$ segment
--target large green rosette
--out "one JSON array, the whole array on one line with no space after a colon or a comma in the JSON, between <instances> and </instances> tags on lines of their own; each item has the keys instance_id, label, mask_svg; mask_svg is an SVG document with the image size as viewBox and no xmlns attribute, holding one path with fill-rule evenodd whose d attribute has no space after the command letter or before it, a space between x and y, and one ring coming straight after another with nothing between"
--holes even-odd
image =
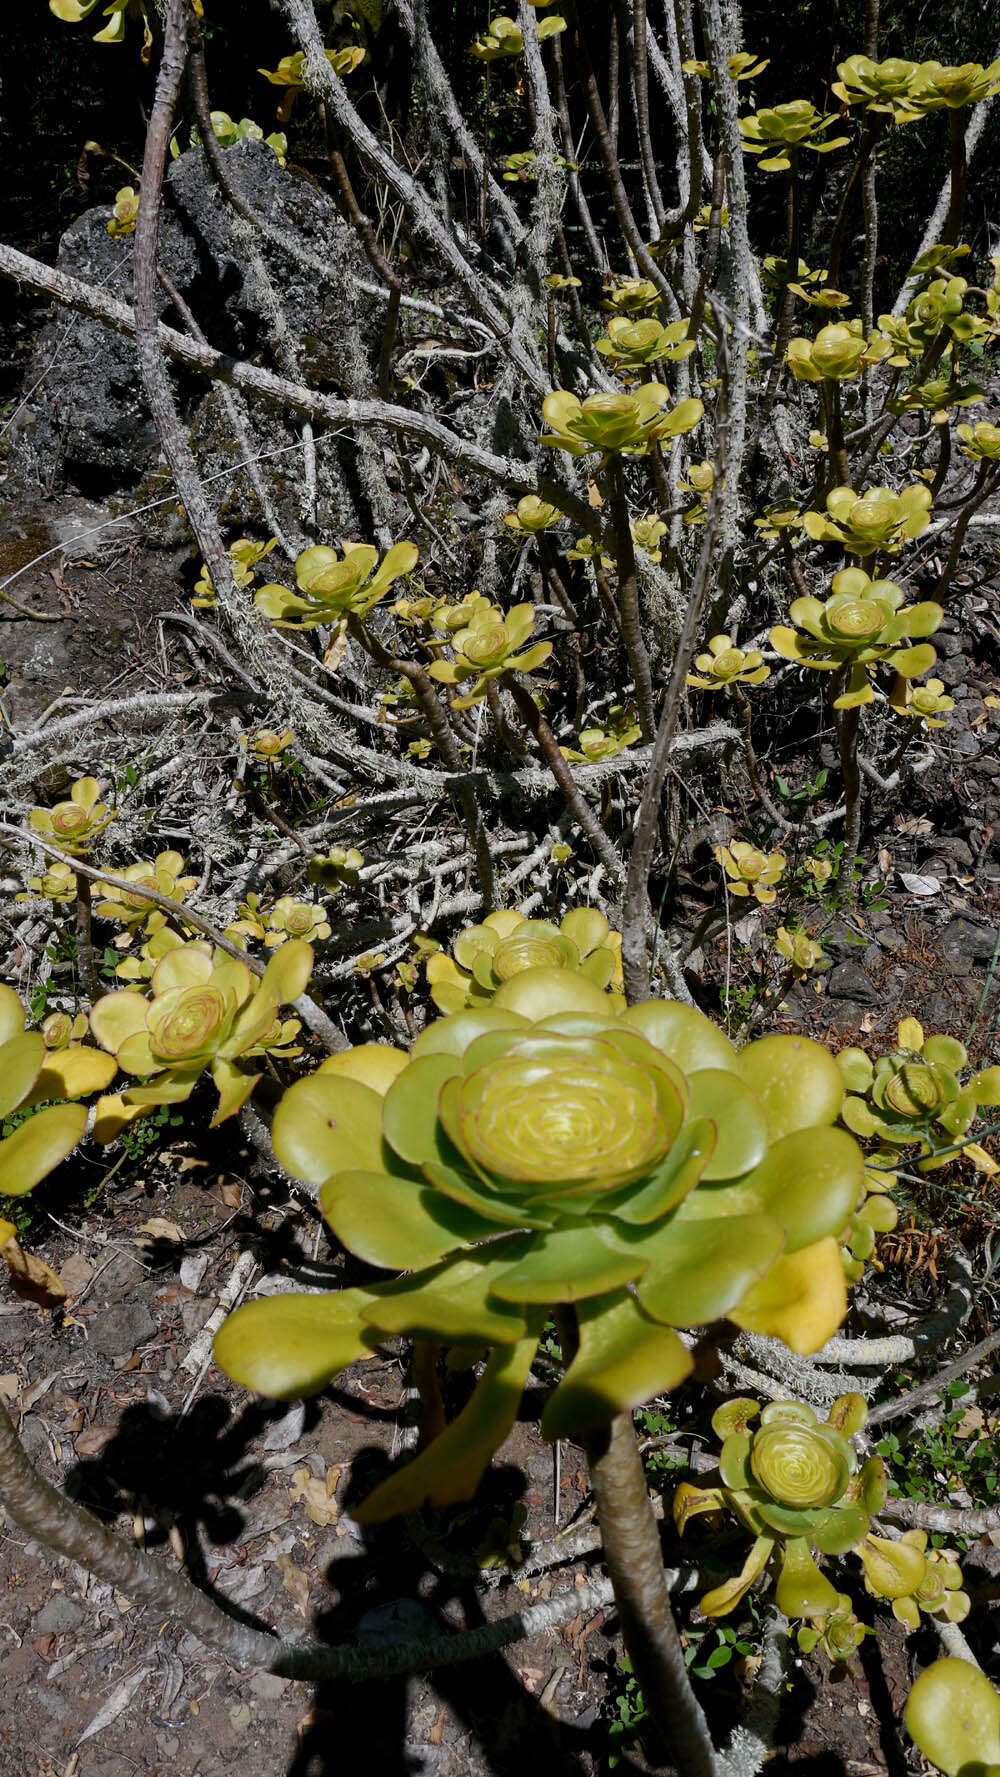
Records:
<instances>
[{"instance_id":1,"label":"large green rosette","mask_svg":"<svg viewBox=\"0 0 1000 1777\"><path fill-rule=\"evenodd\" d=\"M374 1341L387 1333L521 1350L557 1304L577 1320L580 1348L545 1409L546 1436L573 1435L678 1384L691 1365L677 1331L733 1315L805 1352L822 1345L842 1319L846 1300L836 1238L856 1206L864 1165L854 1138L833 1126L844 1093L841 1075L825 1049L805 1039L771 1036L738 1052L706 1017L676 1002L648 1002L625 1010L588 980L565 970L540 968L518 973L489 1004L432 1022L407 1054L392 1050L352 1050L286 1091L273 1121L274 1152L289 1172L317 1188L325 1217L343 1244L368 1263L393 1274L353 1310ZM236 1311L221 1334L216 1353L224 1369L251 1387L283 1395L302 1386L301 1327L294 1361L282 1375L288 1296ZM445 1470L430 1464L428 1499L443 1497L434 1478ZM321 1386L334 1367L317 1357L314 1386ZM263 1351L264 1329L272 1315L274 1338ZM244 1351L244 1328L257 1353Z\"/></svg>"}]
</instances>

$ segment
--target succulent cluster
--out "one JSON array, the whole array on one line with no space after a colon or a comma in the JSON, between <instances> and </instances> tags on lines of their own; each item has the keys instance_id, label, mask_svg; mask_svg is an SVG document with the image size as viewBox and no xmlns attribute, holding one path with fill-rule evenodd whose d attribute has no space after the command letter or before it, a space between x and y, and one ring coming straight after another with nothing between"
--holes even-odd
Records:
<instances>
[{"instance_id":1,"label":"succulent cluster","mask_svg":"<svg viewBox=\"0 0 1000 1777\"><path fill-rule=\"evenodd\" d=\"M606 335L595 340L595 351L610 360L617 370L637 370L658 360L679 361L696 350L696 341L688 338L688 320L684 319L664 324L652 317L632 319L626 315L615 315L609 320Z\"/></svg>"},{"instance_id":2,"label":"succulent cluster","mask_svg":"<svg viewBox=\"0 0 1000 1777\"><path fill-rule=\"evenodd\" d=\"M801 977L826 970L833 966L833 960L826 952L821 942L811 935L802 925L790 928L779 926L774 939L775 950L796 977Z\"/></svg>"},{"instance_id":3,"label":"succulent cluster","mask_svg":"<svg viewBox=\"0 0 1000 1777\"><path fill-rule=\"evenodd\" d=\"M299 554L294 567L298 594L279 584L268 584L257 591L254 601L256 609L280 628L305 630L323 624L338 624L349 616L365 617L386 594L397 579L412 572L419 554L412 542L397 542L378 563L378 551L373 545L345 544L340 555L333 546L315 545Z\"/></svg>"},{"instance_id":4,"label":"succulent cluster","mask_svg":"<svg viewBox=\"0 0 1000 1777\"><path fill-rule=\"evenodd\" d=\"M255 892L250 891L239 907L237 919L226 929L226 936L239 940L246 935L262 942L268 948L276 948L293 938L300 939L312 944L330 935L331 929L322 905L295 900L291 895L280 896L270 907L263 906Z\"/></svg>"},{"instance_id":5,"label":"succulent cluster","mask_svg":"<svg viewBox=\"0 0 1000 1777\"><path fill-rule=\"evenodd\" d=\"M281 58L275 71L259 68L258 72L271 84L284 88L301 88L304 84L305 53L299 51ZM354 45L339 49L326 49L324 53L334 73L341 78L351 73L365 60L366 52L362 47Z\"/></svg>"},{"instance_id":6,"label":"succulent cluster","mask_svg":"<svg viewBox=\"0 0 1000 1777\"><path fill-rule=\"evenodd\" d=\"M802 527L814 541L836 543L849 553L865 556L882 549L897 553L905 541L920 535L928 524L931 493L925 483L915 483L897 493L888 487L875 487L860 495L848 486L837 486L826 497L827 519L817 512L807 511L802 518Z\"/></svg>"},{"instance_id":7,"label":"succulent cluster","mask_svg":"<svg viewBox=\"0 0 1000 1777\"><path fill-rule=\"evenodd\" d=\"M184 860L181 854L173 849L158 853L153 863L139 862L114 871L118 878L135 885L136 890L147 888L182 903L188 894L197 884L197 877L183 875ZM138 925L154 911L153 904L141 894L106 884L102 886L102 899L94 903L94 912L104 918L131 926Z\"/></svg>"},{"instance_id":8,"label":"succulent cluster","mask_svg":"<svg viewBox=\"0 0 1000 1777\"><path fill-rule=\"evenodd\" d=\"M713 1414L712 1427L723 1440L719 1464L719 1486L703 1489L683 1482L674 1494L673 1517L682 1532L691 1516L728 1508L757 1539L740 1573L703 1596L698 1605L704 1615L724 1615L733 1610L779 1549L781 1565L776 1587L777 1607L789 1618L821 1619L844 1608L839 1593L817 1566L813 1551L837 1556L859 1547L868 1534L872 1516L885 1500L884 1465L878 1456L870 1458L860 1470L849 1437L864 1422L864 1397L846 1394L835 1402L825 1423L806 1403L780 1400L761 1407L753 1399L739 1398L726 1402Z\"/></svg>"},{"instance_id":9,"label":"succulent cluster","mask_svg":"<svg viewBox=\"0 0 1000 1777\"><path fill-rule=\"evenodd\" d=\"M281 1021L279 1007L303 993L311 973L312 949L302 941L293 938L276 951L259 981L244 963L199 942L174 944L152 968L150 998L131 989L100 997L91 1010L90 1025L100 1046L114 1056L118 1067L143 1081L119 1096L126 1112L186 1101L203 1072L210 1071L220 1099L213 1126L241 1109L261 1076L239 1065L269 1050L287 1054L299 1053L289 1047L300 1026L296 1020ZM117 1132L113 1106L105 1106L106 1140Z\"/></svg>"},{"instance_id":10,"label":"succulent cluster","mask_svg":"<svg viewBox=\"0 0 1000 1777\"><path fill-rule=\"evenodd\" d=\"M99 800L100 788L96 778L85 776L72 783L69 798L50 808L34 807L29 812L28 820L31 828L54 842L70 855L83 856L88 852L98 836L115 817L115 811Z\"/></svg>"},{"instance_id":11,"label":"succulent cluster","mask_svg":"<svg viewBox=\"0 0 1000 1777\"><path fill-rule=\"evenodd\" d=\"M960 423L956 428L963 453L976 460L997 461L1000 457L1000 426L993 422L981 421L972 426Z\"/></svg>"},{"instance_id":12,"label":"succulent cluster","mask_svg":"<svg viewBox=\"0 0 1000 1777\"><path fill-rule=\"evenodd\" d=\"M834 1403L824 1423L807 1403L779 1399L761 1408L755 1400L741 1397L724 1403L713 1416L712 1427L722 1439L718 1485L703 1489L683 1482L675 1492L673 1512L680 1531L693 1515L729 1509L756 1539L740 1573L703 1596L699 1607L705 1615L728 1615L776 1557L780 1561L775 1590L776 1606L790 1619L807 1619L807 1633L798 1642L807 1651L819 1645L835 1659L849 1659L864 1635L845 1598L820 1568L815 1556L841 1557L853 1552L861 1558L867 1592L891 1603L896 1618L910 1628L919 1627L921 1610L951 1622L960 1622L969 1609L958 1564L950 1551L928 1550L926 1533L912 1530L895 1541L874 1534L872 1524L887 1499L883 1460L875 1454L859 1464L850 1440L863 1427L867 1409L861 1394L846 1394Z\"/></svg>"},{"instance_id":13,"label":"succulent cluster","mask_svg":"<svg viewBox=\"0 0 1000 1777\"><path fill-rule=\"evenodd\" d=\"M516 510L504 514L504 523L509 529L522 536L534 536L557 526L563 516L557 507L533 495L527 495L518 501Z\"/></svg>"},{"instance_id":14,"label":"succulent cluster","mask_svg":"<svg viewBox=\"0 0 1000 1777\"><path fill-rule=\"evenodd\" d=\"M529 601L513 606L507 613L480 596L467 623L450 634L452 659L436 658L428 669L429 676L441 683L461 690L461 695L452 699L452 707L459 711L470 708L485 698L488 684L511 672L529 673L549 658L553 647L551 641L537 641L527 648L523 646L534 632L535 606Z\"/></svg>"},{"instance_id":15,"label":"succulent cluster","mask_svg":"<svg viewBox=\"0 0 1000 1777\"><path fill-rule=\"evenodd\" d=\"M486 31L470 46L470 53L478 59L486 62L520 56L525 48L522 31L513 18L502 15L492 19ZM566 30L566 20L558 15L550 15L536 24L538 38L542 41Z\"/></svg>"},{"instance_id":16,"label":"succulent cluster","mask_svg":"<svg viewBox=\"0 0 1000 1777\"><path fill-rule=\"evenodd\" d=\"M715 690L737 684L759 684L769 677L771 671L758 650L743 651L736 646L734 637L727 635L714 635L707 642L707 652L696 656L694 662L697 672L687 674L686 681L687 686L708 690Z\"/></svg>"},{"instance_id":17,"label":"succulent cluster","mask_svg":"<svg viewBox=\"0 0 1000 1777\"><path fill-rule=\"evenodd\" d=\"M795 627L777 626L770 631L771 644L782 657L820 671L849 671L848 689L834 700L837 707L850 707L874 700L869 670L883 662L893 667L898 677L908 681L929 671L937 661L934 648L924 641L909 646L913 638L933 635L943 619L943 608L932 600L906 607L901 589L892 581L872 579L860 568L846 568L833 577L833 594L825 601L806 595L793 601L788 611Z\"/></svg>"},{"instance_id":18,"label":"succulent cluster","mask_svg":"<svg viewBox=\"0 0 1000 1777\"><path fill-rule=\"evenodd\" d=\"M777 891L775 885L781 881L786 867L786 858L779 849L766 854L755 846L743 841L732 841L729 846L714 847L714 856L725 872L727 891L737 897L753 897L761 904L768 905L776 901Z\"/></svg>"},{"instance_id":19,"label":"succulent cluster","mask_svg":"<svg viewBox=\"0 0 1000 1777\"><path fill-rule=\"evenodd\" d=\"M139 193L131 186L127 186L117 191L111 216L107 224L107 233L115 239L134 234L139 206Z\"/></svg>"},{"instance_id":20,"label":"succulent cluster","mask_svg":"<svg viewBox=\"0 0 1000 1777\"><path fill-rule=\"evenodd\" d=\"M880 361L889 355L892 346L880 335L875 333L866 341L860 321L830 322L821 328L813 340L798 336L790 339L786 354L786 362L796 380L815 383L825 380L841 381L856 378L864 366Z\"/></svg>"},{"instance_id":21,"label":"succulent cluster","mask_svg":"<svg viewBox=\"0 0 1000 1777\"><path fill-rule=\"evenodd\" d=\"M808 100L795 100L759 110L738 120L744 151L766 157L757 162L764 171L778 171L790 169L792 154L804 147L820 153L827 153L846 144L850 138L842 135L828 138L827 132L838 120L835 113L821 114Z\"/></svg>"},{"instance_id":22,"label":"succulent cluster","mask_svg":"<svg viewBox=\"0 0 1000 1777\"><path fill-rule=\"evenodd\" d=\"M622 986L621 935L611 930L605 917L595 908L579 907L569 910L558 924L528 918L512 910L489 914L482 924L465 928L455 941L451 957L441 950L428 955L426 967L428 986L435 1005L445 1014L487 1005L504 982L530 968L566 969L579 972L602 989L618 993Z\"/></svg>"},{"instance_id":23,"label":"succulent cluster","mask_svg":"<svg viewBox=\"0 0 1000 1777\"><path fill-rule=\"evenodd\" d=\"M855 1134L865 1138L875 1137L895 1148L917 1146L925 1169L942 1146L951 1152L971 1128L981 1106L1000 1104L1000 1067L993 1066L967 1076L969 1057L965 1046L952 1036L926 1035L916 1018L905 1018L897 1026L897 1046L874 1062L864 1050L851 1046L836 1057L847 1090L840 1118Z\"/></svg>"},{"instance_id":24,"label":"succulent cluster","mask_svg":"<svg viewBox=\"0 0 1000 1777\"><path fill-rule=\"evenodd\" d=\"M240 589L251 582L256 565L276 548L277 538L273 537L263 542L242 537L232 541L227 550L234 584ZM218 603L218 596L207 567L203 565L190 603L198 608L214 609Z\"/></svg>"},{"instance_id":25,"label":"succulent cluster","mask_svg":"<svg viewBox=\"0 0 1000 1777\"><path fill-rule=\"evenodd\" d=\"M623 705L612 705L607 712L606 725L589 727L580 731L578 749L564 747L560 748L568 760L576 762L598 762L613 759L641 738L641 729L632 710Z\"/></svg>"},{"instance_id":26,"label":"succulent cluster","mask_svg":"<svg viewBox=\"0 0 1000 1777\"><path fill-rule=\"evenodd\" d=\"M669 390L663 385L655 382L641 384L629 394L598 394L581 399L565 390L552 391L543 401L542 414L551 431L542 435L539 442L580 457L592 452L642 454L653 444L694 429L702 417L704 405L696 398L683 399L664 415L663 409L669 398Z\"/></svg>"}]
</instances>

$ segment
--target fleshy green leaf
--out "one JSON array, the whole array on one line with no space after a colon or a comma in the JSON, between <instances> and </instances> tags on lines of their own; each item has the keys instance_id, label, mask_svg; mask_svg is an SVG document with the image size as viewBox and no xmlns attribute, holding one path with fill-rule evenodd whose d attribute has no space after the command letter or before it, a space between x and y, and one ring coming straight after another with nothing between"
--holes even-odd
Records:
<instances>
[{"instance_id":1,"label":"fleshy green leaf","mask_svg":"<svg viewBox=\"0 0 1000 1777\"><path fill-rule=\"evenodd\" d=\"M751 1549L740 1573L704 1595L699 1602L699 1609L705 1616L718 1616L727 1614L733 1610L765 1567L775 1547L774 1540L766 1537L758 1537Z\"/></svg>"},{"instance_id":2,"label":"fleshy green leaf","mask_svg":"<svg viewBox=\"0 0 1000 1777\"><path fill-rule=\"evenodd\" d=\"M491 1296L492 1282L505 1269L514 1250L508 1241L498 1241L490 1247L490 1256L451 1260L384 1288L365 1314L382 1331L467 1343L512 1344L525 1336L526 1316L519 1308Z\"/></svg>"},{"instance_id":3,"label":"fleshy green leaf","mask_svg":"<svg viewBox=\"0 0 1000 1777\"><path fill-rule=\"evenodd\" d=\"M417 1182L389 1175L383 1172L338 1171L321 1187L320 1204L323 1215L345 1247L367 1263L388 1269L411 1271L431 1265L458 1246L481 1239L496 1232L496 1224Z\"/></svg>"},{"instance_id":4,"label":"fleshy green leaf","mask_svg":"<svg viewBox=\"0 0 1000 1777\"><path fill-rule=\"evenodd\" d=\"M45 1043L39 1032L24 1032L7 1040L2 1049L2 1076L0 1080L0 1117L4 1117L17 1107L28 1094L38 1075L46 1057Z\"/></svg>"},{"instance_id":5,"label":"fleshy green leaf","mask_svg":"<svg viewBox=\"0 0 1000 1777\"><path fill-rule=\"evenodd\" d=\"M419 1166L428 1160L453 1165L458 1157L439 1122L438 1107L442 1086L460 1071L456 1058L449 1054L433 1054L414 1060L399 1075L385 1096L383 1126L385 1139L402 1159Z\"/></svg>"},{"instance_id":6,"label":"fleshy green leaf","mask_svg":"<svg viewBox=\"0 0 1000 1777\"><path fill-rule=\"evenodd\" d=\"M381 1483L352 1514L357 1522L365 1525L383 1522L398 1514L412 1512L427 1504L445 1506L473 1497L487 1464L513 1427L538 1343L537 1331L530 1336L493 1352L471 1397L459 1416L418 1456Z\"/></svg>"},{"instance_id":7,"label":"fleshy green leaf","mask_svg":"<svg viewBox=\"0 0 1000 1777\"><path fill-rule=\"evenodd\" d=\"M787 1617L822 1616L838 1607L838 1595L834 1586L819 1570L804 1538L792 1538L785 1547L782 1569L777 1585L775 1596L778 1607Z\"/></svg>"},{"instance_id":8,"label":"fleshy green leaf","mask_svg":"<svg viewBox=\"0 0 1000 1777\"><path fill-rule=\"evenodd\" d=\"M837 1239L828 1237L800 1251L777 1259L765 1277L751 1288L738 1307L729 1311L729 1318L745 1330L779 1338L800 1355L810 1355L821 1348L841 1324L847 1313L847 1291Z\"/></svg>"},{"instance_id":9,"label":"fleshy green leaf","mask_svg":"<svg viewBox=\"0 0 1000 1777\"><path fill-rule=\"evenodd\" d=\"M648 1319L629 1294L615 1292L605 1297L589 1298L578 1305L579 1347L566 1373L547 1403L541 1418L541 1435L550 1440L574 1435L587 1426L608 1423L615 1416L679 1385L690 1373L694 1362L675 1332Z\"/></svg>"},{"instance_id":10,"label":"fleshy green leaf","mask_svg":"<svg viewBox=\"0 0 1000 1777\"><path fill-rule=\"evenodd\" d=\"M297 1082L285 1092L276 1110L272 1128L272 1142L277 1159L293 1177L318 1185L340 1170L383 1171L385 1151L381 1132L383 1100L377 1093L357 1081L333 1074L317 1074Z\"/></svg>"},{"instance_id":11,"label":"fleshy green leaf","mask_svg":"<svg viewBox=\"0 0 1000 1777\"><path fill-rule=\"evenodd\" d=\"M921 1672L911 1689L904 1715L906 1728L924 1756L950 1777L1000 1764L1000 1696L984 1673L964 1660L948 1656Z\"/></svg>"},{"instance_id":12,"label":"fleshy green leaf","mask_svg":"<svg viewBox=\"0 0 1000 1777\"><path fill-rule=\"evenodd\" d=\"M753 1041L738 1055L739 1072L760 1099L768 1116L772 1141L802 1128L832 1124L840 1110L844 1089L841 1073L827 1050L809 1038L790 1035L774 1035Z\"/></svg>"},{"instance_id":13,"label":"fleshy green leaf","mask_svg":"<svg viewBox=\"0 0 1000 1777\"><path fill-rule=\"evenodd\" d=\"M584 1298L608 1293L641 1276L650 1262L645 1252L617 1250L605 1242L593 1224L558 1229L532 1237L523 1257L492 1280L491 1293L508 1301L536 1303L577 1302Z\"/></svg>"},{"instance_id":14,"label":"fleshy green leaf","mask_svg":"<svg viewBox=\"0 0 1000 1777\"><path fill-rule=\"evenodd\" d=\"M703 1013L676 1000L651 1001L631 1006L622 1015L622 1024L637 1031L689 1075L703 1069L720 1069L736 1073L738 1065L737 1053L729 1040Z\"/></svg>"},{"instance_id":15,"label":"fleshy green leaf","mask_svg":"<svg viewBox=\"0 0 1000 1777\"><path fill-rule=\"evenodd\" d=\"M778 1256L784 1244L784 1233L778 1221L766 1215L749 1215L718 1221L683 1224L675 1220L651 1236L647 1229L641 1249L650 1260L649 1270L637 1282L637 1293L645 1311L659 1322L682 1327L702 1325L723 1317L737 1305Z\"/></svg>"},{"instance_id":16,"label":"fleshy green leaf","mask_svg":"<svg viewBox=\"0 0 1000 1777\"><path fill-rule=\"evenodd\" d=\"M0 1142L0 1195L19 1196L29 1191L61 1162L82 1137L87 1121L87 1108L79 1105L60 1104L41 1109Z\"/></svg>"},{"instance_id":17,"label":"fleshy green leaf","mask_svg":"<svg viewBox=\"0 0 1000 1777\"><path fill-rule=\"evenodd\" d=\"M754 1091L735 1072L718 1069L700 1069L690 1076L691 1116L710 1118L715 1124L717 1135L715 1147L702 1176L707 1180L729 1179L748 1173L763 1159L768 1147L768 1127L766 1114Z\"/></svg>"},{"instance_id":18,"label":"fleshy green leaf","mask_svg":"<svg viewBox=\"0 0 1000 1777\"><path fill-rule=\"evenodd\" d=\"M285 1399L317 1393L339 1371L376 1348L380 1337L361 1316L361 1310L374 1300L371 1291L352 1289L321 1295L288 1294L261 1299L243 1306L231 1314L215 1336L214 1359L232 1380L269 1398Z\"/></svg>"}]
</instances>

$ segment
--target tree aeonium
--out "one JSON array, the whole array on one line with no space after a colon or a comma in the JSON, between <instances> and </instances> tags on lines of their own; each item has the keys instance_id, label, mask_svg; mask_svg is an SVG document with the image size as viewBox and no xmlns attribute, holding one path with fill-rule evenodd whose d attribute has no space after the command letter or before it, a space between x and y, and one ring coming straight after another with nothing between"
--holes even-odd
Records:
<instances>
[{"instance_id":1,"label":"tree aeonium","mask_svg":"<svg viewBox=\"0 0 1000 1777\"><path fill-rule=\"evenodd\" d=\"M404 1275L324 1297L281 1296L250 1304L231 1317L217 1337L216 1358L232 1378L279 1398L314 1392L388 1333L491 1348L489 1361L466 1410L420 1457L382 1484L356 1515L370 1522L425 1504L470 1497L490 1456L512 1425L547 1313L556 1308L575 1324L576 1352L542 1414L542 1435L559 1438L602 1423L684 1379L693 1361L677 1330L728 1318L806 1352L820 1348L846 1313L846 1288L836 1239L858 1199L864 1163L854 1138L833 1127L844 1087L828 1051L806 1038L774 1035L737 1051L703 1015L676 1002L646 1002L627 1009L577 973L541 968L506 980L488 1008L459 1012L431 1023L407 1052L368 1044L333 1057L285 1093L272 1124L275 1151L287 1172L318 1187L323 1214L343 1244L368 1263Z\"/></svg>"},{"instance_id":2,"label":"tree aeonium","mask_svg":"<svg viewBox=\"0 0 1000 1777\"><path fill-rule=\"evenodd\" d=\"M907 645L913 638L933 635L943 618L943 608L932 600L906 607L901 589L892 581L871 579L861 568L847 568L834 576L832 594L825 602L808 595L794 600L788 610L794 627L778 626L770 631L771 645L785 658L821 671L850 670L848 689L835 700L835 707L848 707L873 700L868 670L882 661L892 666L903 679L917 678L930 670L937 660L934 648L927 642Z\"/></svg>"},{"instance_id":3,"label":"tree aeonium","mask_svg":"<svg viewBox=\"0 0 1000 1777\"><path fill-rule=\"evenodd\" d=\"M295 1036L299 1027L294 1019L282 1025L278 1007L305 991L314 957L309 945L293 937L276 951L259 981L244 962L197 942L176 945L165 953L152 970L150 999L132 989L102 996L90 1013L91 1028L102 1048L114 1054L122 1070L144 1082L126 1090L121 1107L108 1107L103 1127L106 1140L116 1134L116 1111L128 1112L186 1100L204 1071L209 1070L220 1097L213 1126L239 1110L249 1097L261 1074L248 1072L239 1063Z\"/></svg>"}]
</instances>

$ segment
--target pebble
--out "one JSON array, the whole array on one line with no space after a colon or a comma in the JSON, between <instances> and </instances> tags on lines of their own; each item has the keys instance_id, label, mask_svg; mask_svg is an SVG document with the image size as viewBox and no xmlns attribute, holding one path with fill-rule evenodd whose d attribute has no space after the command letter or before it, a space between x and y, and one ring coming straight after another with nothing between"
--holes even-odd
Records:
<instances>
[{"instance_id":1,"label":"pebble","mask_svg":"<svg viewBox=\"0 0 1000 1777\"><path fill-rule=\"evenodd\" d=\"M157 1330L157 1323L145 1305L140 1303L129 1303L110 1309L93 1320L89 1330L89 1346L91 1351L110 1357L130 1354L153 1337Z\"/></svg>"},{"instance_id":2,"label":"pebble","mask_svg":"<svg viewBox=\"0 0 1000 1777\"><path fill-rule=\"evenodd\" d=\"M34 1619L32 1627L35 1635L55 1634L64 1633L77 1628L84 1620L86 1614L82 1607L64 1594L58 1593L50 1597L41 1608Z\"/></svg>"}]
</instances>

